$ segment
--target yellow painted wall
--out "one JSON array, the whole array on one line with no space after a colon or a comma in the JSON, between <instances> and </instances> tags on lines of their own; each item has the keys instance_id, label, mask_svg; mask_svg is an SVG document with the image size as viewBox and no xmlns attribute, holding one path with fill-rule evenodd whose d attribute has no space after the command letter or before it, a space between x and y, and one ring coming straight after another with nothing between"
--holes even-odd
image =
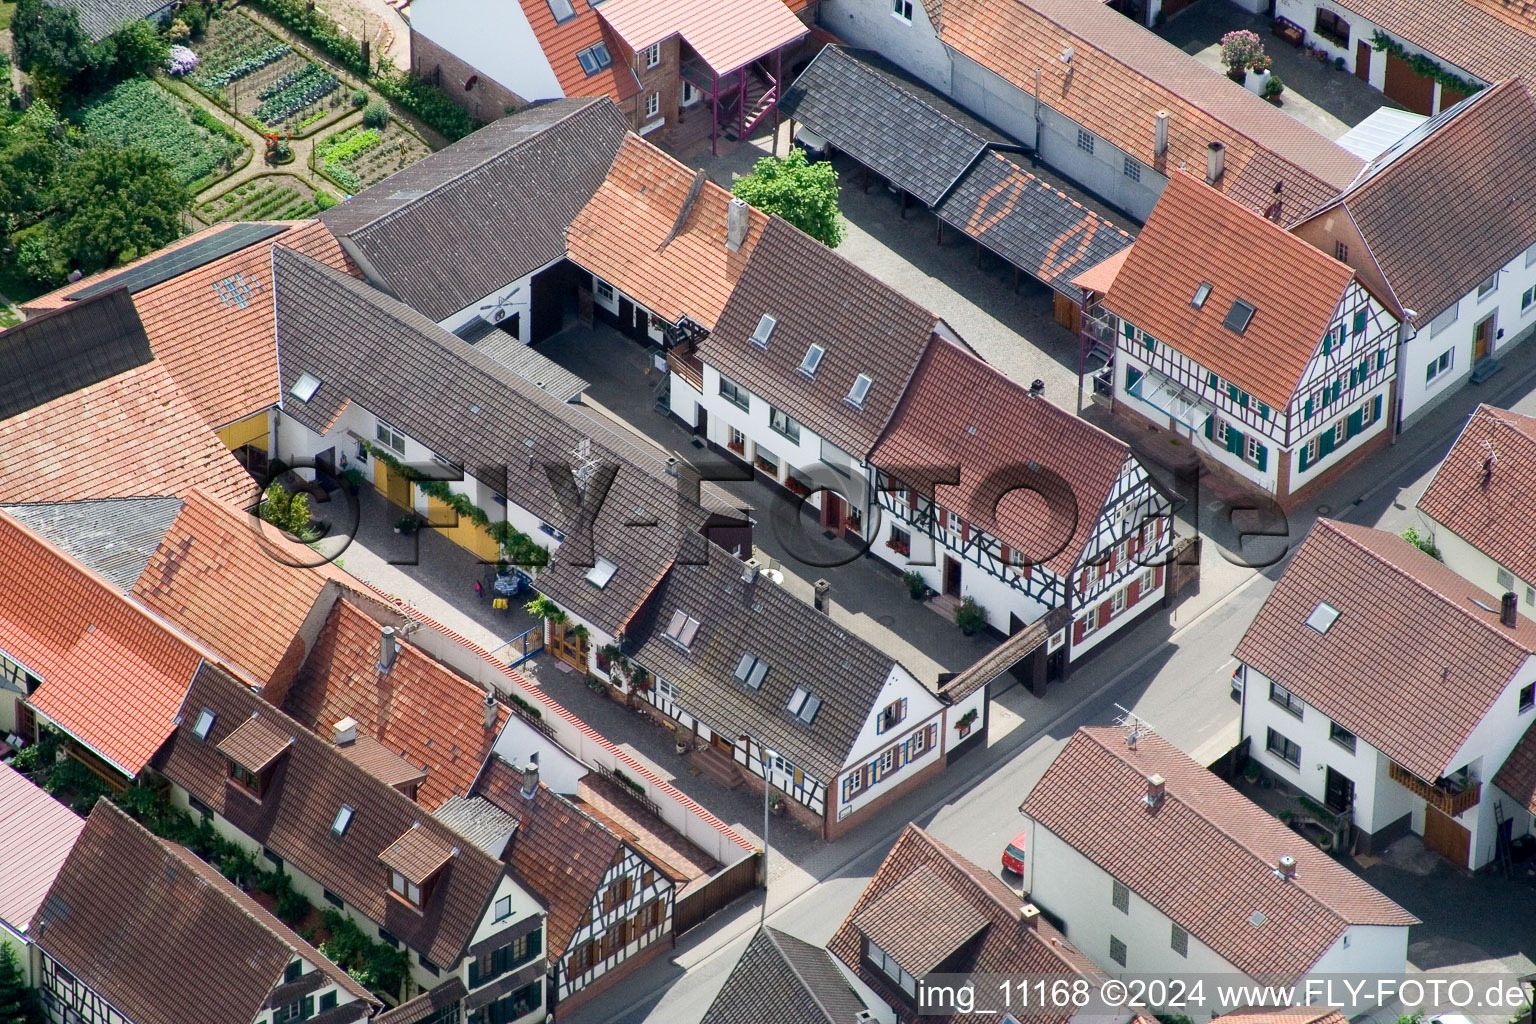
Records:
<instances>
[{"instance_id":1,"label":"yellow painted wall","mask_svg":"<svg viewBox=\"0 0 1536 1024\"><path fill-rule=\"evenodd\" d=\"M483 530L466 517L459 516L452 507L434 497L428 496L428 520L444 536L485 560L493 562L499 557L499 545ZM456 521L456 525L447 525Z\"/></svg>"},{"instance_id":2,"label":"yellow painted wall","mask_svg":"<svg viewBox=\"0 0 1536 1024\"><path fill-rule=\"evenodd\" d=\"M268 451L268 414L264 411L218 429L217 434L231 451L248 444L264 451Z\"/></svg>"}]
</instances>

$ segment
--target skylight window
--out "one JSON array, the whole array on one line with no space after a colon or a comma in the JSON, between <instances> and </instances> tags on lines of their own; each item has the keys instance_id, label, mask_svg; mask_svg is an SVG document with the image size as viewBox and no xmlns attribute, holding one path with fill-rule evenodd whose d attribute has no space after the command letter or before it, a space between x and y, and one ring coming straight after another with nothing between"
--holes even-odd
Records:
<instances>
[{"instance_id":1,"label":"skylight window","mask_svg":"<svg viewBox=\"0 0 1536 1024\"><path fill-rule=\"evenodd\" d=\"M760 690L769 668L768 664L764 661L749 653L744 653L736 669L734 676L737 682L741 683L754 690Z\"/></svg>"},{"instance_id":2,"label":"skylight window","mask_svg":"<svg viewBox=\"0 0 1536 1024\"><path fill-rule=\"evenodd\" d=\"M1307 619L1305 624L1320 634L1326 634L1340 615L1340 611L1326 602L1319 602Z\"/></svg>"},{"instance_id":3,"label":"skylight window","mask_svg":"<svg viewBox=\"0 0 1536 1024\"><path fill-rule=\"evenodd\" d=\"M809 378L813 378L825 351L823 347L813 343L808 349L798 369L800 373Z\"/></svg>"},{"instance_id":4,"label":"skylight window","mask_svg":"<svg viewBox=\"0 0 1536 1024\"><path fill-rule=\"evenodd\" d=\"M616 564L604 558L598 557L594 565L585 575L586 581L601 589L606 586L616 572Z\"/></svg>"},{"instance_id":5,"label":"skylight window","mask_svg":"<svg viewBox=\"0 0 1536 1024\"><path fill-rule=\"evenodd\" d=\"M803 687L797 686L790 698L787 705L787 709L793 714L799 714L809 696L809 692Z\"/></svg>"},{"instance_id":6,"label":"skylight window","mask_svg":"<svg viewBox=\"0 0 1536 1024\"><path fill-rule=\"evenodd\" d=\"M351 807L343 804L340 808L333 822L332 833L339 837L345 834L353 817L354 811Z\"/></svg>"},{"instance_id":7,"label":"skylight window","mask_svg":"<svg viewBox=\"0 0 1536 1024\"><path fill-rule=\"evenodd\" d=\"M577 58L585 74L590 77L612 65L612 58L605 43L600 42L579 52ZM569 0L550 0L552 8L558 3L570 8Z\"/></svg>"},{"instance_id":8,"label":"skylight window","mask_svg":"<svg viewBox=\"0 0 1536 1024\"><path fill-rule=\"evenodd\" d=\"M1254 306L1242 299L1235 299L1228 313L1224 319L1224 326L1238 334L1242 334L1249 325L1256 311Z\"/></svg>"},{"instance_id":9,"label":"skylight window","mask_svg":"<svg viewBox=\"0 0 1536 1024\"><path fill-rule=\"evenodd\" d=\"M861 373L856 378L845 400L848 404L856 409L862 409L864 401L867 397L872 386L872 380L868 375Z\"/></svg>"},{"instance_id":10,"label":"skylight window","mask_svg":"<svg viewBox=\"0 0 1536 1024\"><path fill-rule=\"evenodd\" d=\"M770 338L776 326L777 320L769 314L763 314L750 340L753 345L766 350Z\"/></svg>"},{"instance_id":11,"label":"skylight window","mask_svg":"<svg viewBox=\"0 0 1536 1024\"><path fill-rule=\"evenodd\" d=\"M206 740L216 720L216 714L211 709L203 708L200 713L194 726L194 735L200 740Z\"/></svg>"},{"instance_id":12,"label":"skylight window","mask_svg":"<svg viewBox=\"0 0 1536 1024\"><path fill-rule=\"evenodd\" d=\"M689 648L696 637L700 627L700 621L680 610L674 612L666 631L666 636L685 650Z\"/></svg>"},{"instance_id":13,"label":"skylight window","mask_svg":"<svg viewBox=\"0 0 1536 1024\"><path fill-rule=\"evenodd\" d=\"M822 704L821 698L811 693L803 687L796 687L786 706L789 711L805 724L812 724Z\"/></svg>"},{"instance_id":14,"label":"skylight window","mask_svg":"<svg viewBox=\"0 0 1536 1024\"><path fill-rule=\"evenodd\" d=\"M299 401L306 402L311 400L322 383L319 378L307 372L303 372L290 390L290 395Z\"/></svg>"},{"instance_id":15,"label":"skylight window","mask_svg":"<svg viewBox=\"0 0 1536 1024\"><path fill-rule=\"evenodd\" d=\"M1207 282L1201 282L1196 291L1191 301L1192 306L1197 309L1202 309L1212 290L1212 285Z\"/></svg>"},{"instance_id":16,"label":"skylight window","mask_svg":"<svg viewBox=\"0 0 1536 1024\"><path fill-rule=\"evenodd\" d=\"M557 23L563 22L575 17L576 13L572 0L547 0L549 8Z\"/></svg>"}]
</instances>

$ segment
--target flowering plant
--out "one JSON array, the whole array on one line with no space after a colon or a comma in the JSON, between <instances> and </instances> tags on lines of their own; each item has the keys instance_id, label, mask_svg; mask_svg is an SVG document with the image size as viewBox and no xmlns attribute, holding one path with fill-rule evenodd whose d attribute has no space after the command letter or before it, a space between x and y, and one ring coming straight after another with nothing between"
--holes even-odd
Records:
<instances>
[{"instance_id":1,"label":"flowering plant","mask_svg":"<svg viewBox=\"0 0 1536 1024\"><path fill-rule=\"evenodd\" d=\"M197 66L199 59L192 49L182 45L176 45L171 47L169 56L166 65L167 72L172 75L183 75L191 71Z\"/></svg>"},{"instance_id":2,"label":"flowering plant","mask_svg":"<svg viewBox=\"0 0 1536 1024\"><path fill-rule=\"evenodd\" d=\"M1246 70L1264 55L1262 41L1257 34L1249 30L1237 30L1226 33L1221 39L1222 62L1233 72Z\"/></svg>"}]
</instances>

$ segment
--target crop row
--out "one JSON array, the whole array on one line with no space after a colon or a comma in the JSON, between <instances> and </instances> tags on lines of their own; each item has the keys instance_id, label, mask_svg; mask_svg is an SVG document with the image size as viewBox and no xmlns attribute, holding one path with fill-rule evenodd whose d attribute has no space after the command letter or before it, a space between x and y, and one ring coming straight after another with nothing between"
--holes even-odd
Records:
<instances>
[{"instance_id":1,"label":"crop row","mask_svg":"<svg viewBox=\"0 0 1536 1024\"><path fill-rule=\"evenodd\" d=\"M375 128L355 128L334 137L321 152L319 156L328 161L342 162L350 160L369 149L379 144L382 140L381 133Z\"/></svg>"},{"instance_id":2,"label":"crop row","mask_svg":"<svg viewBox=\"0 0 1536 1024\"><path fill-rule=\"evenodd\" d=\"M245 57L216 73L197 77L196 84L208 89L215 89L246 76L282 58L292 51L291 46L285 43L279 43L264 50Z\"/></svg>"},{"instance_id":3,"label":"crop row","mask_svg":"<svg viewBox=\"0 0 1536 1024\"><path fill-rule=\"evenodd\" d=\"M263 124L271 125L278 124L295 113L320 100L335 90L340 85L337 78L316 64L310 63L301 71L284 76L274 85L280 87L263 90L260 96L264 100L254 113L254 117Z\"/></svg>"},{"instance_id":4,"label":"crop row","mask_svg":"<svg viewBox=\"0 0 1536 1024\"><path fill-rule=\"evenodd\" d=\"M158 85L148 79L132 79L119 84L81 110L76 118L86 136L94 141L120 147L130 145L142 146L162 156L174 166L177 177L184 184L202 179L221 165L237 159L244 147L217 128L195 123L189 113Z\"/></svg>"}]
</instances>

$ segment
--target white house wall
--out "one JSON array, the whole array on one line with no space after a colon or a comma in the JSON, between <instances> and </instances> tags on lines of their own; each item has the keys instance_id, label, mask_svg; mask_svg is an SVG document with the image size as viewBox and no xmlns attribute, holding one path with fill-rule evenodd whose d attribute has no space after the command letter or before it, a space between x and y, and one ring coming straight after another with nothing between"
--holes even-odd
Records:
<instances>
[{"instance_id":1,"label":"white house wall","mask_svg":"<svg viewBox=\"0 0 1536 1024\"><path fill-rule=\"evenodd\" d=\"M1442 561L1454 571L1495 596L1500 596L1510 589L1499 584L1498 573L1502 567L1490 557L1444 526L1434 522L1432 532L1433 541L1441 553ZM1527 581L1510 573L1515 582L1513 589L1520 601L1519 610L1528 617L1536 618L1536 580Z\"/></svg>"},{"instance_id":2,"label":"white house wall","mask_svg":"<svg viewBox=\"0 0 1536 1024\"><path fill-rule=\"evenodd\" d=\"M871 712L863 725L848 754L847 763L860 762L889 746L893 737L903 734L915 723L927 721L931 716L944 708L941 702L898 663L893 664L879 696L875 698ZM877 731L879 714L887 707L901 698L909 701L905 719L893 730L882 734Z\"/></svg>"},{"instance_id":3,"label":"white house wall","mask_svg":"<svg viewBox=\"0 0 1536 1024\"><path fill-rule=\"evenodd\" d=\"M1480 802L1455 820L1471 831L1470 867L1475 870L1491 862L1495 854L1496 827L1494 805L1500 794L1492 786L1492 779L1536 717L1536 708L1520 712L1518 708L1519 690L1536 682L1536 655L1528 658L1454 756L1447 770L1455 770L1469 764L1482 786ZM1503 807L1506 817L1511 816L1511 803Z\"/></svg>"},{"instance_id":4,"label":"white house wall","mask_svg":"<svg viewBox=\"0 0 1536 1024\"><path fill-rule=\"evenodd\" d=\"M525 766L532 755L538 754L539 781L556 793L573 797L578 791L578 783L590 770L564 750L553 740L534 729L515 714L509 716L506 724L493 745L494 753L510 764L519 767Z\"/></svg>"},{"instance_id":5,"label":"white house wall","mask_svg":"<svg viewBox=\"0 0 1536 1024\"><path fill-rule=\"evenodd\" d=\"M1405 926L1391 926L1351 924L1313 966L1310 972L1313 976L1345 974L1358 976L1376 974L1401 974L1405 970L1409 928Z\"/></svg>"},{"instance_id":6,"label":"white house wall","mask_svg":"<svg viewBox=\"0 0 1536 1024\"><path fill-rule=\"evenodd\" d=\"M520 313L519 330L516 336L521 343L528 344L532 337L531 314L531 282L534 275L561 261L555 260L534 272L504 286L438 322L440 326L451 332L458 330L473 320L482 318L482 307L494 307L504 298L509 300L503 307L509 317ZM492 309L486 309L484 313L491 313Z\"/></svg>"},{"instance_id":7,"label":"white house wall","mask_svg":"<svg viewBox=\"0 0 1536 1024\"><path fill-rule=\"evenodd\" d=\"M924 5L916 0L912 4L913 16L910 22L896 15L891 0L822 0L818 15L819 23L852 46L872 50L885 55L940 92L947 92L950 84L950 59L947 49L939 40Z\"/></svg>"},{"instance_id":8,"label":"white house wall","mask_svg":"<svg viewBox=\"0 0 1536 1024\"><path fill-rule=\"evenodd\" d=\"M945 738L944 716L937 712L924 719L917 719L910 710L908 716L895 730L877 738L881 742L855 762L850 758L851 769L846 769L837 776L832 785L832 797L836 810L836 818L840 820L849 816L867 805L904 785L915 775L942 758ZM862 772L873 761L877 761L884 751L908 742L918 731L928 729L933 725L937 725L935 741L917 757L900 766L847 800L842 797L844 780Z\"/></svg>"},{"instance_id":9,"label":"white house wall","mask_svg":"<svg viewBox=\"0 0 1536 1024\"><path fill-rule=\"evenodd\" d=\"M520 5L514 0L418 0L410 9L411 28L529 102L537 100L564 97L563 90Z\"/></svg>"}]
</instances>

